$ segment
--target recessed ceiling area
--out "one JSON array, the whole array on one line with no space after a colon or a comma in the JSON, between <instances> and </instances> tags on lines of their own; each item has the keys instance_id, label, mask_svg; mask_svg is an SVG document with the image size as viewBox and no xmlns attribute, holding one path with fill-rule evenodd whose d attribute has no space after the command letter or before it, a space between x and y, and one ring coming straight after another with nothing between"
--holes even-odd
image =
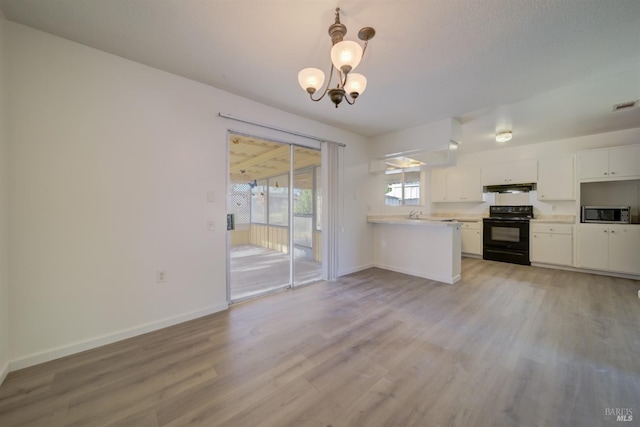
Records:
<instances>
[{"instance_id":1,"label":"recessed ceiling area","mask_svg":"<svg viewBox=\"0 0 640 427\"><path fill-rule=\"evenodd\" d=\"M503 128L513 129L512 145L527 144L639 127L640 108L614 112L611 106L640 99L640 2L636 0L524 1L498 0L407 0L400 2L374 2L366 0L308 1L293 0L202 1L148 0L123 1L49 0L0 0L0 8L6 19L243 96L279 109L369 137L454 117L463 124L461 153L497 148L494 133ZM336 109L328 99L313 103L297 83L297 71L308 66L328 71L330 43L326 30L333 22L336 5L341 8L341 21L348 29L345 39L356 40L358 29L369 25L377 30L357 71L367 75L367 89L354 106L342 105Z\"/></svg>"}]
</instances>

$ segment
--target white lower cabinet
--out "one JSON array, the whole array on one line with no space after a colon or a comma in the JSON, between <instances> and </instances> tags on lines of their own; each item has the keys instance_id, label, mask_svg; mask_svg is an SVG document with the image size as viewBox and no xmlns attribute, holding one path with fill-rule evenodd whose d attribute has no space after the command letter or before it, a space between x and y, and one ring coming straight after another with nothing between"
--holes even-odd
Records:
<instances>
[{"instance_id":1,"label":"white lower cabinet","mask_svg":"<svg viewBox=\"0 0 640 427\"><path fill-rule=\"evenodd\" d=\"M636 224L629 225L607 224L580 224L578 231L578 266L590 269L640 275L640 225Z\"/></svg>"},{"instance_id":2,"label":"white lower cabinet","mask_svg":"<svg viewBox=\"0 0 640 427\"><path fill-rule=\"evenodd\" d=\"M531 223L530 256L531 262L569 266L573 266L573 226L568 224L539 224Z\"/></svg>"},{"instance_id":3,"label":"white lower cabinet","mask_svg":"<svg viewBox=\"0 0 640 427\"><path fill-rule=\"evenodd\" d=\"M482 221L476 222L463 222L461 229L461 248L462 253L478 255L482 255L482 246L483 242L482 229Z\"/></svg>"}]
</instances>

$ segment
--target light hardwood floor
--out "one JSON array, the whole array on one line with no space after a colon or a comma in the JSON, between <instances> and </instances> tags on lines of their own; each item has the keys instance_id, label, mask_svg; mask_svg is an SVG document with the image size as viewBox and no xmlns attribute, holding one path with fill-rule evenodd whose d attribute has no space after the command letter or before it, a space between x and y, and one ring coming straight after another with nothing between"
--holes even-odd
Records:
<instances>
[{"instance_id":1,"label":"light hardwood floor","mask_svg":"<svg viewBox=\"0 0 640 427\"><path fill-rule=\"evenodd\" d=\"M227 311L10 374L0 389L0 426L12 426L296 426L620 426L607 410L630 409L636 426L640 417L640 281L469 259L463 259L463 280L453 286L374 268L345 277L334 283L324 282L233 306Z\"/></svg>"}]
</instances>

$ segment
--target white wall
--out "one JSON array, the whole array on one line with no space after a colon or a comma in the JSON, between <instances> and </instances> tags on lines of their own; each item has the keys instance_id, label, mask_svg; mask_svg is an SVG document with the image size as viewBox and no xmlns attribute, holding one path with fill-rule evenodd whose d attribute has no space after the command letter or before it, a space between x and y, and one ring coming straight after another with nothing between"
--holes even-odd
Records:
<instances>
[{"instance_id":1,"label":"white wall","mask_svg":"<svg viewBox=\"0 0 640 427\"><path fill-rule=\"evenodd\" d=\"M6 104L5 95L7 86L5 68L6 64L5 57L5 29L6 21L0 11L0 385L8 372L10 356L9 351L9 288L8 241L8 147L6 127Z\"/></svg>"},{"instance_id":2,"label":"white wall","mask_svg":"<svg viewBox=\"0 0 640 427\"><path fill-rule=\"evenodd\" d=\"M292 115L201 84L6 21L8 36L10 127L10 260L10 325L12 370L221 309L226 308L226 260L225 201L228 129L296 143L291 136L219 118L221 112L346 143L344 192L353 193L363 181L363 160L368 158L365 138ZM341 270L349 271L372 262L363 203L348 203L343 207L348 223L340 237ZM167 283L156 284L156 270L166 270ZM206 231L209 218L217 224L216 232ZM215 191L215 203L207 203L207 191Z\"/></svg>"}]
</instances>

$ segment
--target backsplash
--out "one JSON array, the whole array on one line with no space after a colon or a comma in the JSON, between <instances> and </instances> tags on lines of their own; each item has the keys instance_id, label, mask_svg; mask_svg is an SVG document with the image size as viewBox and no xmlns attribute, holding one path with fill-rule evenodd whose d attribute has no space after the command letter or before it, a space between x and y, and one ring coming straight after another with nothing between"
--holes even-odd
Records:
<instances>
[{"instance_id":1,"label":"backsplash","mask_svg":"<svg viewBox=\"0 0 640 427\"><path fill-rule=\"evenodd\" d=\"M532 192L526 193L495 193L495 201L494 205L502 205L500 206L509 205L514 205L512 206L521 205L531 205L531 199L530 195Z\"/></svg>"},{"instance_id":2,"label":"backsplash","mask_svg":"<svg viewBox=\"0 0 640 427\"><path fill-rule=\"evenodd\" d=\"M431 213L436 214L447 214L454 213L468 215L488 216L490 205L532 205L534 208L534 216L537 217L541 216L576 215L577 209L576 201L563 201L543 202L537 200L537 191L532 191L528 193L509 194L505 193L486 193L483 195L484 203L431 203Z\"/></svg>"}]
</instances>

